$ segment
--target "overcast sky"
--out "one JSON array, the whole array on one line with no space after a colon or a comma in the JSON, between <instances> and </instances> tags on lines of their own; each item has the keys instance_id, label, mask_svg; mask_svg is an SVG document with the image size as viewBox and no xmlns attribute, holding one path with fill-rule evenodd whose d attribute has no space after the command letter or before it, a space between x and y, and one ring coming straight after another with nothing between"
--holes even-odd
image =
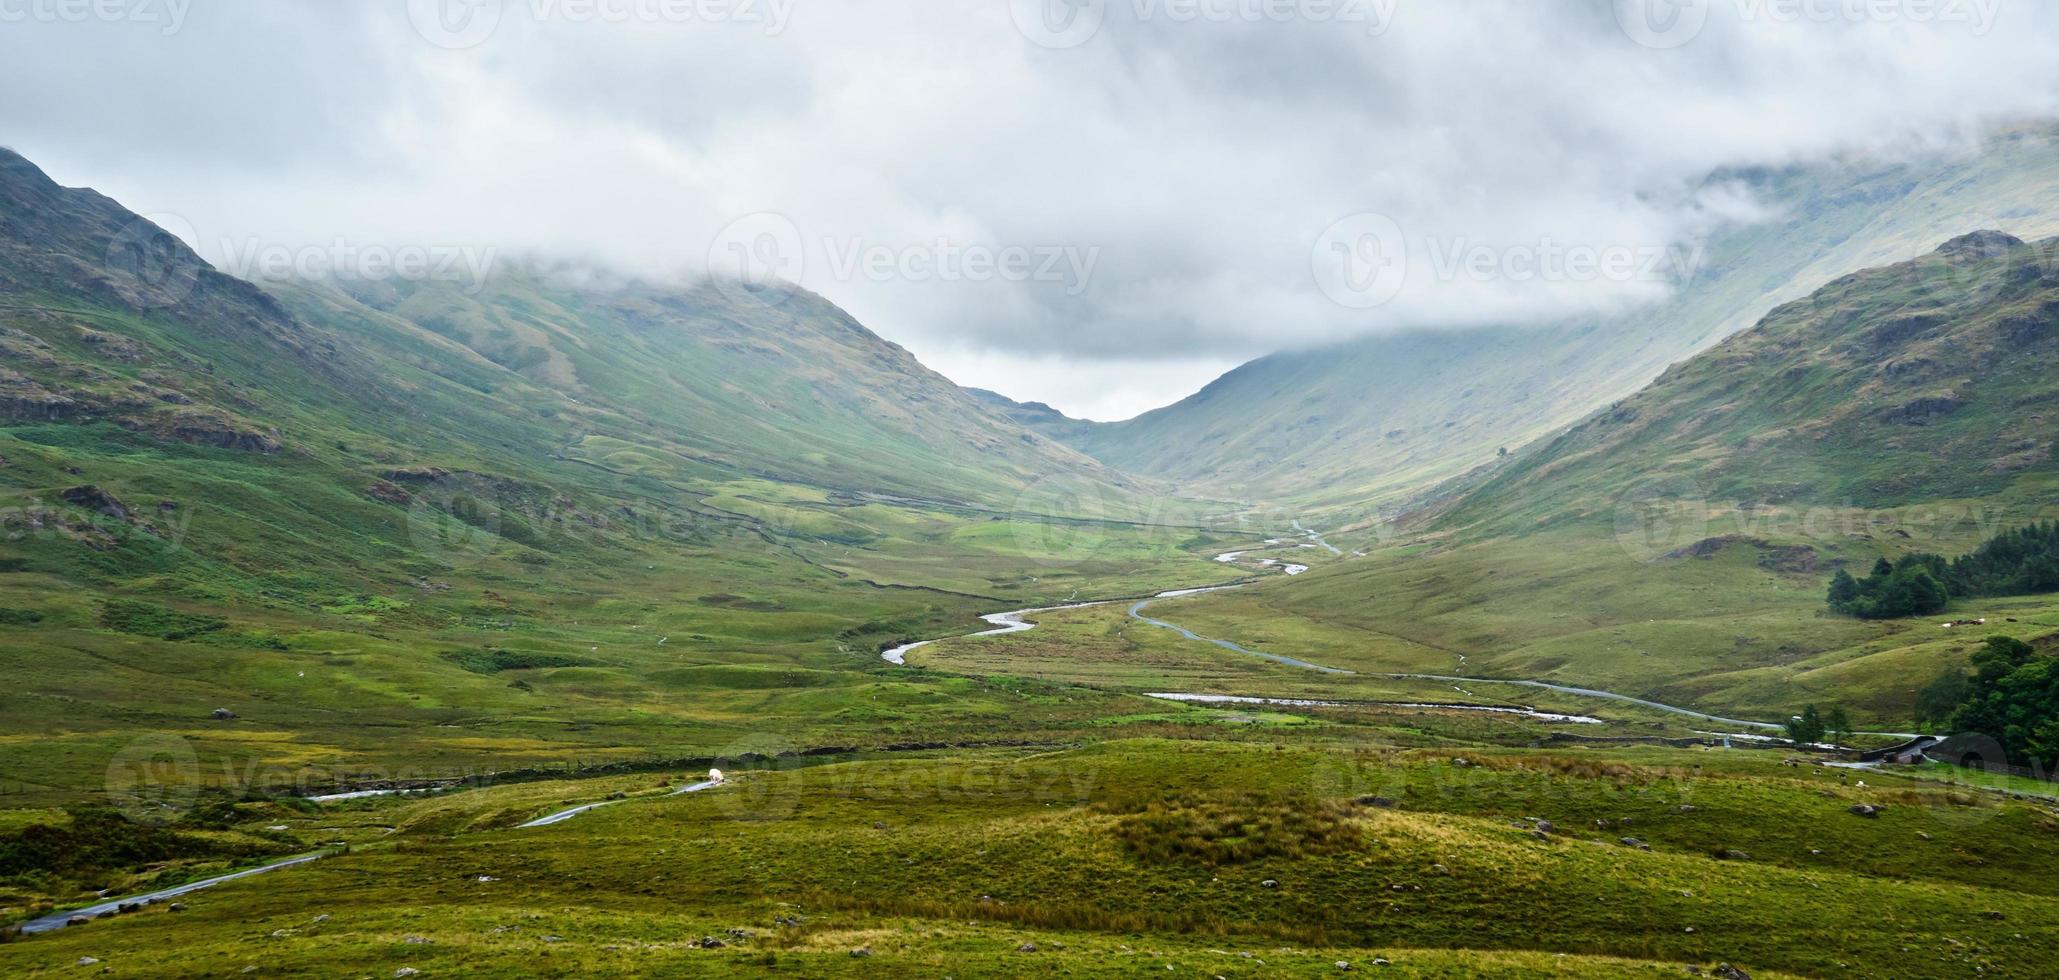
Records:
<instances>
[{"instance_id":1,"label":"overcast sky","mask_svg":"<svg viewBox=\"0 0 2059 980\"><path fill-rule=\"evenodd\" d=\"M572 257L651 276L784 275L826 295L954 379L1096 418L1119 418L1181 397L1233 364L1273 350L1406 326L1523 321L1647 300L1665 292L1669 257L1717 224L1761 218L1755 203L1704 179L1717 166L1801 162L1837 152L1961 144L1989 121L2054 113L2059 90L2059 5L2027 0L1638 0L1545 3L1408 0L376 0L354 3L211 0L0 0L0 137L68 184L93 186L169 223L220 264L251 246L466 249ZM1486 273L1455 271L1485 253Z\"/></svg>"}]
</instances>

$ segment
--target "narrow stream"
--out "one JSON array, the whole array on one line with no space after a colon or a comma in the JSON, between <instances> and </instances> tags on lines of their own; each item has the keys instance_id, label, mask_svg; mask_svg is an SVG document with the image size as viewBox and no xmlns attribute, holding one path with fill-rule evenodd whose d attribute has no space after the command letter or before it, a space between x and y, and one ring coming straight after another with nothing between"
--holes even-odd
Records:
<instances>
[{"instance_id":1,"label":"narrow stream","mask_svg":"<svg viewBox=\"0 0 2059 980\"><path fill-rule=\"evenodd\" d=\"M73 918L82 917L92 919L106 913L117 912L123 905L142 905L165 901L222 883L311 862L326 856L328 852L318 852L284 859L257 867L152 892L110 900L88 907L54 913L29 921L20 928L24 934L40 933L66 927Z\"/></svg>"},{"instance_id":2,"label":"narrow stream","mask_svg":"<svg viewBox=\"0 0 2059 980\"><path fill-rule=\"evenodd\" d=\"M1433 681L1453 685L1501 684L1545 690L1568 695L1608 700L1718 724L1767 731L1784 731L1784 723L1735 719L1608 691L1535 680L1495 678L1400 672L1377 672L1361 676L1406 680ZM1289 666L1334 675L1351 675L1357 672L1248 648L1232 641L1205 636L1177 624L1143 615L1144 610L1158 601L1243 587L1239 584L1168 591L1134 603L1126 611L1130 617L1156 627L1171 630L1189 640L1206 643L1234 652ZM974 636L999 635L1033 629L1036 625L1023 618L1034 613L1106 605L1105 601L1011 611L981 617L1001 627L969 635ZM936 641L924 640L889 649L881 655L890 663L905 664L904 653ZM1336 555L1343 553L1323 540L1319 533L1302 527L1297 520L1293 527ZM1879 732L1854 732L1859 735L1898 738L1915 738L1913 733ZM1217 561L1232 562L1247 552L1231 552L1217 556Z\"/></svg>"},{"instance_id":3,"label":"narrow stream","mask_svg":"<svg viewBox=\"0 0 2059 980\"><path fill-rule=\"evenodd\" d=\"M641 798L646 799L651 797L626 797L622 799L611 799L574 807L553 813L518 825L516 829L527 829L549 826L569 820L584 813L603 807ZM664 795L668 798L674 796L710 789L722 784L711 780L707 780L682 787Z\"/></svg>"},{"instance_id":4,"label":"narrow stream","mask_svg":"<svg viewBox=\"0 0 2059 980\"><path fill-rule=\"evenodd\" d=\"M20 929L25 934L36 934L67 927L76 918L95 919L104 914L117 912L124 906L141 906L166 901L223 883L310 863L327 856L330 852L323 851L286 858L256 867L155 891L105 901L88 907L53 913L27 922ZM606 800L562 810L520 825L518 829L548 826L568 820L597 808L634 799L649 799L653 797L634 797L620 800ZM314 799L347 800L414 791L392 790L374 790L330 795ZM666 797L707 790L723 784L712 781L702 781L671 791Z\"/></svg>"}]
</instances>

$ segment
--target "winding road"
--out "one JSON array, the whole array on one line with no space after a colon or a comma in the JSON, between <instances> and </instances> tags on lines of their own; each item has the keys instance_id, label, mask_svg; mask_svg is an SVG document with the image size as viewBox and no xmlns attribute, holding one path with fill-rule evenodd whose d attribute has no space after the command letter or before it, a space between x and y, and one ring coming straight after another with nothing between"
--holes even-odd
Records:
<instances>
[{"instance_id":1,"label":"winding road","mask_svg":"<svg viewBox=\"0 0 2059 980\"><path fill-rule=\"evenodd\" d=\"M278 860L267 864L174 887L110 900L88 907L53 913L27 922L20 929L25 934L36 934L66 927L76 918L95 919L107 913L117 913L125 906L140 906L166 901L223 883L310 863L328 856L331 852L321 851ZM619 800L606 800L565 809L519 825L516 829L538 828L560 823L597 808L636 799L650 799L654 797L627 797ZM664 794L663 798L711 789L724 784L709 780L691 784ZM315 799L343 800L398 793L408 791L378 790L332 795Z\"/></svg>"},{"instance_id":2,"label":"winding road","mask_svg":"<svg viewBox=\"0 0 2059 980\"><path fill-rule=\"evenodd\" d=\"M519 825L515 829L527 829L549 826L560 823L595 809L644 797L625 797L621 799L612 799L574 807L553 813ZM707 780L684 786L664 795L664 798L710 789L723 784L711 780Z\"/></svg>"},{"instance_id":3,"label":"winding road","mask_svg":"<svg viewBox=\"0 0 2059 980\"><path fill-rule=\"evenodd\" d=\"M123 906L137 906L165 901L226 882L312 862L326 856L329 852L317 852L284 859L261 866L148 893L111 900L88 907L53 913L25 923L20 930L25 934L42 933L66 927L73 918L82 917L89 919L116 912Z\"/></svg>"},{"instance_id":4,"label":"winding road","mask_svg":"<svg viewBox=\"0 0 2059 980\"><path fill-rule=\"evenodd\" d=\"M1735 719L1604 690L1532 680L1398 672L1368 672L1359 676L1459 684L1501 684L1618 702L1721 725L1765 731L1785 731L1784 723ZM1168 591L1133 603L1127 610L1128 616L1141 622L1172 631L1189 640L1206 643L1236 653L1325 674L1351 675L1357 672L1257 650L1227 640L1206 636L1171 622L1143 615L1144 610L1158 601L1240 588L1246 583ZM999 628L966 635L977 637L1020 632L1035 628L1035 623L1024 618L1037 613L1109 605L1109 600L992 613L981 618ZM905 666L905 653L937 641L923 640L885 650L881 657L891 663ZM1293 527L1336 555L1343 553L1323 540L1320 533L1303 527L1296 520ZM1881 732L1854 732L1858 735L1901 738L1917 737L1909 733ZM1246 552L1233 552L1217 557L1219 561L1233 561Z\"/></svg>"}]
</instances>

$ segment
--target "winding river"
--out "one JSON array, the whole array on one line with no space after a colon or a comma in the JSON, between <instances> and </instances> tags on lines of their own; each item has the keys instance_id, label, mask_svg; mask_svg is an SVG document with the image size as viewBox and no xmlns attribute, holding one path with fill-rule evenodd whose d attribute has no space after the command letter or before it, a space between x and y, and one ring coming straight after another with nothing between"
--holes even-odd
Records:
<instances>
[{"instance_id":1,"label":"winding river","mask_svg":"<svg viewBox=\"0 0 2059 980\"><path fill-rule=\"evenodd\" d=\"M1604 690L1533 680L1399 672L1368 672L1361 676L1406 680L1431 681L1455 685L1500 684L1623 703L1711 723L1764 731L1784 731L1783 723L1735 719ZM1205 636L1183 626L1142 614L1146 608L1162 600L1240 588L1246 583L1166 591L1134 603L1126 610L1129 617L1152 626L1170 630L1189 640L1206 643L1240 654L1325 674L1349 675L1357 672L1253 649L1231 641ZM1035 623L1025 618L1037 613L1109 605L1111 600L1034 608L986 615L982 619L999 627L968 635L989 636L1020 632L1035 628ZM885 650L881 656L890 663L905 665L905 653L937 641L923 640ZM1294 522L1294 528L1337 555L1343 553L1323 540L1320 534ZM1900 738L1917 737L1911 733L1881 732L1854 732L1859 735ZM1217 561L1232 562L1247 552L1232 552L1217 556Z\"/></svg>"},{"instance_id":2,"label":"winding river","mask_svg":"<svg viewBox=\"0 0 2059 980\"><path fill-rule=\"evenodd\" d=\"M129 907L161 902L227 882L313 862L328 855L326 851L285 858L264 865L164 889L43 916L25 923L20 930L28 935L63 928L77 918L91 919ZM1413 673L1369 673L1362 676L1461 684L1504 684L1619 702L1719 724L1762 730L1782 730L1781 724L1728 718L1611 692L1539 681ZM1333 701L1159 692L1144 697L1187 703L1268 705L1311 707L1383 707L1488 711L1579 724L1601 724L1601 719L1508 706ZM1208 637L1173 623L1144 615L1144 610L1160 601L1243 587L1244 583L1166 591L1132 603L1127 609L1128 617L1235 653L1325 674L1347 675L1355 672L1249 648L1228 640ZM1102 600L1005 611L981 616L993 628L966 635L974 637L1005 635L1035 629L1031 616L1040 613L1111 605L1121 600ZM518 825L519 830L556 825L598 808L645 796L601 801L564 809ZM907 643L881 651L883 661L904 666L906 652L934 643L934 639ZM371 790L334 794L316 799L325 802L410 792L406 790ZM1336 555L1343 555L1317 532L1302 527L1297 520L1293 526L1316 545ZM668 793L666 797L709 790L722 784L711 780L690 784ZM1306 566L1266 562L1292 576L1306 570ZM1220 562L1234 562L1245 552L1231 552L1217 557ZM1856 733L1905 738L1915 737L1904 733Z\"/></svg>"},{"instance_id":3,"label":"winding river","mask_svg":"<svg viewBox=\"0 0 2059 980\"><path fill-rule=\"evenodd\" d=\"M76 918L95 919L110 913L118 913L124 906L135 907L166 901L224 883L309 863L328 856L331 852L321 851L278 860L264 865L159 890L105 901L99 904L50 914L27 922L20 929L25 934L36 934L66 927ZM649 799L653 797L625 797L567 808L519 825L517 829L537 828L557 824L598 808L635 799ZM337 794L311 799L337 801L411 792L407 790L376 790ZM687 785L664 794L664 798L711 789L723 784L709 780Z\"/></svg>"},{"instance_id":4,"label":"winding river","mask_svg":"<svg viewBox=\"0 0 2059 980\"><path fill-rule=\"evenodd\" d=\"M50 914L27 922L20 929L25 934L34 934L64 928L75 918L82 917L89 919L116 912L123 906L137 906L169 900L222 883L311 862L326 856L328 852L317 852L279 860L265 865L144 894L106 901L92 906Z\"/></svg>"}]
</instances>

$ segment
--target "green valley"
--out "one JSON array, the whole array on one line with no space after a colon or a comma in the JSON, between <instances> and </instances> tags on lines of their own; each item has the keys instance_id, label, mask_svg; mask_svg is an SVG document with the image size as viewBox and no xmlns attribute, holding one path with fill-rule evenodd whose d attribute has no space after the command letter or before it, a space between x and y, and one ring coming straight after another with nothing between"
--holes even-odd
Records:
<instances>
[{"instance_id":1,"label":"green valley","mask_svg":"<svg viewBox=\"0 0 2059 980\"><path fill-rule=\"evenodd\" d=\"M2059 965L2059 736L2054 508L2059 505L2059 145L2044 122L1989 126L1976 149L1744 154L1688 189L1707 252L1657 300L1536 322L1383 329L1379 310L1337 345L1279 349L1154 412L1106 424L947 379L909 347L980 362L997 333L1047 331L1051 349L1140 342L1068 333L1096 298L1038 307L1032 271L963 306L923 243L882 250L899 281L849 276L812 292L774 233L729 243L753 276L637 273L543 249L468 276L232 275L165 227L0 149L0 974L11 976L789 976L2042 977ZM620 152L686 186L715 172L744 192L780 173L625 138ZM1153 253L1115 306L1201 335L1192 301ZM1029 179L989 160L976 181L930 181L910 226L958 229L969 186ZM460 88L492 64L449 18L416 25ZM837 303L954 319L966 347L901 345L891 323ZM857 164L819 181L857 215L876 190ZM1229 311L1270 287L1258 272L1199 290ZM809 82L860 97L865 59ZM704 140L783 143L773 125ZM660 225L678 201L636 201Z\"/></svg>"}]
</instances>

